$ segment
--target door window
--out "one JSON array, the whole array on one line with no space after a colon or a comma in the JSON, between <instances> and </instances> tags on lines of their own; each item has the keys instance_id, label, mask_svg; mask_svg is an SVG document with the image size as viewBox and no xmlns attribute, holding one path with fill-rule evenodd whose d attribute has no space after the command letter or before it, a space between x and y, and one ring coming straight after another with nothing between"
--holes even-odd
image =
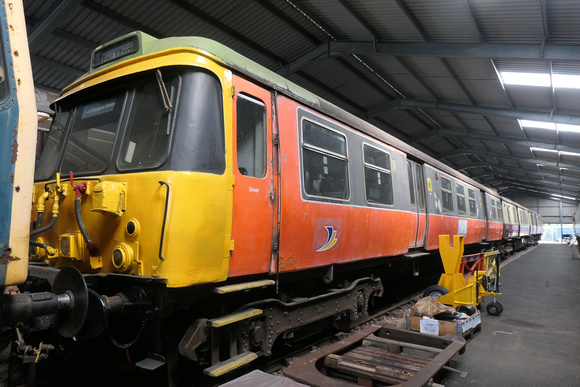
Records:
<instances>
[{"instance_id":1,"label":"door window","mask_svg":"<svg viewBox=\"0 0 580 387\"><path fill-rule=\"evenodd\" d=\"M239 94L237 101L237 163L239 172L243 175L260 178L264 178L266 171L266 107L264 103L258 100L242 94Z\"/></svg>"}]
</instances>

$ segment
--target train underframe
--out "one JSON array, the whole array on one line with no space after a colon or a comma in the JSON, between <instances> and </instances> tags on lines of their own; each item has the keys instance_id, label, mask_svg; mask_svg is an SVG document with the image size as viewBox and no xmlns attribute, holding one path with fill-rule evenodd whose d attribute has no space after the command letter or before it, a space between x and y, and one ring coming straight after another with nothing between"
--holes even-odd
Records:
<instances>
[{"instance_id":1,"label":"train underframe","mask_svg":"<svg viewBox=\"0 0 580 387\"><path fill-rule=\"evenodd\" d=\"M267 358L273 355L279 347L288 347L322 331L335 332L351 328L370 316L384 294L395 292L395 278L407 277L416 278L420 272L440 274L442 266L437 254L410 259L402 257L376 259L355 264L338 265L276 276L246 277L219 284L209 284L170 290L161 279L119 275L85 275L87 312L83 319L82 329L76 331L67 320L81 321L75 312L59 312L53 315L37 317L25 326L20 323L20 330L27 331L25 347L33 350L30 354L13 352L23 360L30 359L31 353L39 354L40 346L52 342L53 350L46 350L43 356L56 358L56 362L64 362L70 350L103 354L97 358L91 357L91 362L100 361L104 356L113 364L131 363L152 371L158 369L177 384L183 369L210 377L218 378L259 358ZM32 265L29 280L20 288L21 292L37 293L54 291L53 281L58 269ZM538 240L532 237L512 245L522 248ZM64 322L69 324L69 331L63 329L58 326Z\"/></svg>"},{"instance_id":2,"label":"train underframe","mask_svg":"<svg viewBox=\"0 0 580 387\"><path fill-rule=\"evenodd\" d=\"M351 328L367 318L384 292L383 281L400 276L402 271L411 276L409 260L386 259L382 258L357 264L337 265L295 273L282 274L278 276L244 277L226 283L202 285L170 290L161 279L118 275L82 275L86 288L86 295L77 297L76 301L87 304L87 313L82 319L74 309L61 311L49 316L34 317L29 323L18 325L23 338L20 346L28 351L13 352L20 360L28 362L41 346L51 343L52 347L43 354L49 362L62 363L75 351L84 352L87 365L107 358L110 363L125 364L130 363L155 372L164 372L178 384L180 368L217 378L258 358L268 358L281 347L289 347L306 338L324 331L331 333ZM19 288L22 294L56 293L55 286L62 290L63 284L54 284L59 269L32 265L28 281ZM79 293L78 279L76 284L71 293ZM82 329L75 330L75 324L82 324ZM86 352L102 355L96 358Z\"/></svg>"}]
</instances>

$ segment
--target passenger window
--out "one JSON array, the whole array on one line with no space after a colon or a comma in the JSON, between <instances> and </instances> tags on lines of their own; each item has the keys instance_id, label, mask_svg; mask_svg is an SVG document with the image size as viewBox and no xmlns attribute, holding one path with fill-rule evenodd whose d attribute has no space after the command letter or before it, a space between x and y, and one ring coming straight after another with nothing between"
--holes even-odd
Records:
<instances>
[{"instance_id":1,"label":"passenger window","mask_svg":"<svg viewBox=\"0 0 580 387\"><path fill-rule=\"evenodd\" d=\"M394 205L394 199L392 183L392 179L390 167L391 163L389 154L364 144L363 153L365 177L366 197L368 202L381 204ZM410 179L413 179L411 174Z\"/></svg>"},{"instance_id":2,"label":"passenger window","mask_svg":"<svg viewBox=\"0 0 580 387\"><path fill-rule=\"evenodd\" d=\"M465 191L464 187L460 184L456 184L457 204L458 210L458 214L463 215L467 214L466 213Z\"/></svg>"},{"instance_id":3,"label":"passenger window","mask_svg":"<svg viewBox=\"0 0 580 387\"><path fill-rule=\"evenodd\" d=\"M497 217L496 208L494 204L493 203L492 201L491 210L491 219L494 220L498 220L496 219Z\"/></svg>"},{"instance_id":4,"label":"passenger window","mask_svg":"<svg viewBox=\"0 0 580 387\"><path fill-rule=\"evenodd\" d=\"M443 209L445 213L453 213L454 211L452 196L452 188L451 181L445 177L441 177L441 185L442 203Z\"/></svg>"},{"instance_id":5,"label":"passenger window","mask_svg":"<svg viewBox=\"0 0 580 387\"><path fill-rule=\"evenodd\" d=\"M471 216L473 217L477 217L477 213L476 196L475 191L471 189L468 189L469 205L469 211Z\"/></svg>"},{"instance_id":6,"label":"passenger window","mask_svg":"<svg viewBox=\"0 0 580 387\"><path fill-rule=\"evenodd\" d=\"M237 101L237 164L239 172L243 175L260 178L264 177L266 172L266 129L267 125L266 116L266 107L264 103L258 100L239 93Z\"/></svg>"},{"instance_id":7,"label":"passenger window","mask_svg":"<svg viewBox=\"0 0 580 387\"><path fill-rule=\"evenodd\" d=\"M423 178L422 170L420 165L415 165L415 169L416 173L415 173L417 189L418 193L418 205L420 210L425 210L425 194Z\"/></svg>"},{"instance_id":8,"label":"passenger window","mask_svg":"<svg viewBox=\"0 0 580 387\"><path fill-rule=\"evenodd\" d=\"M416 209L415 196L415 192L413 175L413 171L412 166L410 162L407 162L408 168L408 173L409 185L410 195L411 207L414 211Z\"/></svg>"},{"instance_id":9,"label":"passenger window","mask_svg":"<svg viewBox=\"0 0 580 387\"><path fill-rule=\"evenodd\" d=\"M348 162L346 150L346 140L345 136L327 129L308 121L304 120L302 126L302 140L303 182L306 194L314 196L345 200L349 198L348 173Z\"/></svg>"}]
</instances>

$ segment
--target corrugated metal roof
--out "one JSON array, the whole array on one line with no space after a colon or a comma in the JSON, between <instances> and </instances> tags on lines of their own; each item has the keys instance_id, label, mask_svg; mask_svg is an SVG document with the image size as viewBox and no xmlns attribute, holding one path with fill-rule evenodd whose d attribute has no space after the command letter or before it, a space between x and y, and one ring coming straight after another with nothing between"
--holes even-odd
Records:
<instances>
[{"instance_id":1,"label":"corrugated metal roof","mask_svg":"<svg viewBox=\"0 0 580 387\"><path fill-rule=\"evenodd\" d=\"M274 71L283 71L287 78L406 142L414 142L423 151L457 169L468 166L464 171L504 194L514 193L538 180L538 174L556 181L564 175L561 169L534 170L536 174L525 174L536 164L521 160L553 161L546 152L530 152L530 145L580 153L580 134L569 132L556 133L538 129L521 129L517 118L580 123L579 90L502 85L496 72L521 71L548 74L580 74L580 3L576 0L448 0L444 1L422 0L213 0L79 0L62 9L60 0L23 0L30 37L35 86L53 91L62 89L88 67L91 49L116 37L138 29L155 36L200 36L216 40ZM554 190L580 199L580 174L566 173L579 189L555 185L539 190L546 195ZM303 60L303 56L326 47L333 49L315 59ZM573 157L567 162L577 164L580 160ZM482 167L488 161L493 167ZM49 21L56 15L55 24ZM522 171L515 173L518 165Z\"/></svg>"}]
</instances>

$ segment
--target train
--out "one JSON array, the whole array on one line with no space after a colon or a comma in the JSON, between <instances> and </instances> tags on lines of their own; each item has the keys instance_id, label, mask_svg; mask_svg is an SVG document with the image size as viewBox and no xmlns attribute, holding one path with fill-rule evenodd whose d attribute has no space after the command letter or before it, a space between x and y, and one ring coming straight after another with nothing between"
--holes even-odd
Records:
<instances>
[{"instance_id":1,"label":"train","mask_svg":"<svg viewBox=\"0 0 580 387\"><path fill-rule=\"evenodd\" d=\"M396 262L418 274L421 262L438 259L439 234L463 235L467 250L500 250L503 255L537 242L542 232L542 217L392 136L215 41L198 37L155 38L137 30L97 47L92 53L89 72L64 89L52 106L56 114L34 174L31 196L28 277L17 281L23 302L4 302L3 322L29 321L34 331L55 330L62 339L131 352L137 366L150 370L193 365L209 377L220 377L273 353L275 346L303 338L327 325L352 326L367 317L375 300L388 290L380 273L389 272Z\"/></svg>"}]
</instances>

